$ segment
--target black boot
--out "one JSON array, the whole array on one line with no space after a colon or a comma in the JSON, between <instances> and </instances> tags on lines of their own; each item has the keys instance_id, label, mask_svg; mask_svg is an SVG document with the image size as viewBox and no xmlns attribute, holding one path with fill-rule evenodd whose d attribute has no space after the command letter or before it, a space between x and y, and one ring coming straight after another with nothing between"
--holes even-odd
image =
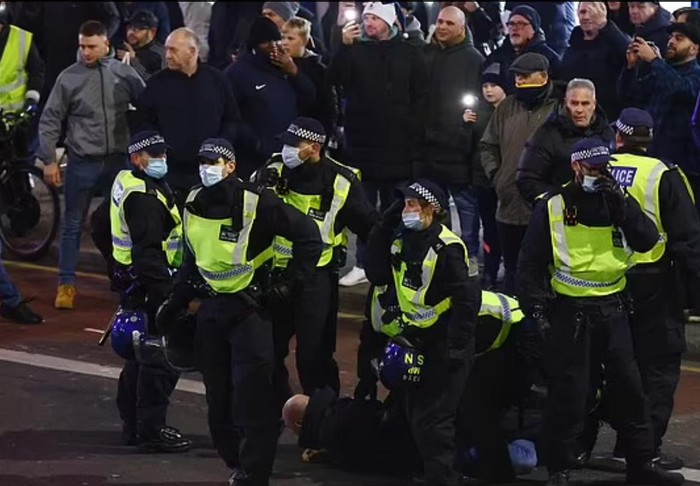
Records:
<instances>
[{"instance_id":1,"label":"black boot","mask_svg":"<svg viewBox=\"0 0 700 486\"><path fill-rule=\"evenodd\" d=\"M669 486L680 486L686 480L682 474L665 471L657 464L651 461L639 467L632 468L628 465L626 480L627 484L644 485Z\"/></svg>"},{"instance_id":2,"label":"black boot","mask_svg":"<svg viewBox=\"0 0 700 486\"><path fill-rule=\"evenodd\" d=\"M43 322L43 317L33 311L27 306L25 301L21 301L17 306L11 307L4 304L0 305L0 316L4 317L4 318L20 324L39 324Z\"/></svg>"},{"instance_id":3,"label":"black boot","mask_svg":"<svg viewBox=\"0 0 700 486\"><path fill-rule=\"evenodd\" d=\"M145 452L154 452L169 453L184 452L188 451L191 445L191 441L183 437L179 430L169 426L165 426L159 430L154 434L147 436L139 436L139 449Z\"/></svg>"}]
</instances>

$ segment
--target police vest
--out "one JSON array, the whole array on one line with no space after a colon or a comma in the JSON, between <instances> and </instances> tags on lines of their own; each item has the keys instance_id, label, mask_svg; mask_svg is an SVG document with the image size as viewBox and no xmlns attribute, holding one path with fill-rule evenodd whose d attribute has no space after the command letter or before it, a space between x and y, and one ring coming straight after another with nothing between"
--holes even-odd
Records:
<instances>
[{"instance_id":1,"label":"police vest","mask_svg":"<svg viewBox=\"0 0 700 486\"><path fill-rule=\"evenodd\" d=\"M329 163L345 169L346 174L339 172L335 175L332 187L332 194L306 195L285 189L286 183L284 176L286 171L283 162L275 161L267 166L278 171L281 183L275 190L285 203L297 209L315 221L319 228L322 241L322 252L316 267L323 267L330 263L333 257L333 250L340 246L347 246L348 238L346 232L342 231L336 234L335 229L336 219L339 212L345 204L349 195L352 183L351 177L359 177L359 173L356 169L345 166L327 157ZM275 267L286 267L292 256L292 243L284 237L276 236L273 242ZM279 157L276 153L272 158L276 159Z\"/></svg>"},{"instance_id":2,"label":"police vest","mask_svg":"<svg viewBox=\"0 0 700 486\"><path fill-rule=\"evenodd\" d=\"M445 226L441 226L441 231L435 243L429 246L428 250L420 266L412 265L410 269L407 263L401 258L403 242L400 238L394 241L391 248L393 280L397 295L397 299L404 326L409 325L421 328L427 328L435 324L443 313L450 309L452 305L451 297L447 297L433 306L427 305L425 301L426 295L435 274L438 252L447 245L459 245L464 251L465 264L469 265L467 249L462 240Z\"/></svg>"},{"instance_id":3,"label":"police vest","mask_svg":"<svg viewBox=\"0 0 700 486\"><path fill-rule=\"evenodd\" d=\"M159 190L147 188L146 181L134 176L130 170L123 170L116 177L112 188L110 206L110 221L113 251L113 258L121 264L126 266L131 265L132 261L131 251L133 246L128 226L125 219L124 203L130 194L137 193L145 193L154 194L169 212L175 225L164 242L162 248L166 255L168 263L171 267L176 268L180 266L182 262L183 248L182 244L183 238L182 221L176 205L169 206L166 198Z\"/></svg>"},{"instance_id":4,"label":"police vest","mask_svg":"<svg viewBox=\"0 0 700 486\"><path fill-rule=\"evenodd\" d=\"M479 317L493 317L501 322L501 327L500 331L492 343L484 351L477 351L477 356L479 356L501 348L509 336L513 325L521 322L526 317L519 306L519 302L515 299L500 293L485 291L481 291L481 305L479 313Z\"/></svg>"},{"instance_id":5,"label":"police vest","mask_svg":"<svg viewBox=\"0 0 700 486\"><path fill-rule=\"evenodd\" d=\"M631 266L632 251L629 247L621 230L615 226L592 227L577 223L573 225L565 224L565 208L563 196L559 194L550 198L547 202L554 267L550 268L552 289L559 294L574 297L597 297L610 295L622 291L626 285L625 273Z\"/></svg>"},{"instance_id":6,"label":"police vest","mask_svg":"<svg viewBox=\"0 0 700 486\"><path fill-rule=\"evenodd\" d=\"M24 30L10 24L9 29L10 29L6 45L2 54L2 58L0 62L0 109L7 111L17 111L22 109L25 101L25 96L27 89L27 80L26 65L32 41L32 33Z\"/></svg>"},{"instance_id":7,"label":"police vest","mask_svg":"<svg viewBox=\"0 0 700 486\"><path fill-rule=\"evenodd\" d=\"M243 190L243 205L241 214L236 217L241 219L234 224L233 216L221 219L208 219L192 213L185 207L184 219L185 240L194 255L198 271L215 292L224 294L240 292L250 286L253 280L256 270L272 258L273 254L271 246L252 258L248 257L249 238L256 218L259 195L251 190ZM202 189L200 186L189 193L187 203L193 202Z\"/></svg>"},{"instance_id":8,"label":"police vest","mask_svg":"<svg viewBox=\"0 0 700 486\"><path fill-rule=\"evenodd\" d=\"M649 251L645 253L634 253L632 258L635 264L644 264L656 262L662 258L665 252L667 241L667 234L663 226L660 210L659 197L660 185L663 174L670 169L661 161L650 157L628 154L616 154L614 159L610 162L611 172L621 187L626 188L630 195L637 201L644 212L656 225L659 235L659 239L656 245ZM685 175L680 168L673 168L679 171L693 199L693 193Z\"/></svg>"}]
</instances>

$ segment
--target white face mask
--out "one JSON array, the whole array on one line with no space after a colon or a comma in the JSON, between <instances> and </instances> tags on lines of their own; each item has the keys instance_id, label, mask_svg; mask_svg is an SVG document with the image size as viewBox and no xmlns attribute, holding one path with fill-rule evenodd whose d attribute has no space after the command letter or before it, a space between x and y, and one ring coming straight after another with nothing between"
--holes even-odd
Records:
<instances>
[{"instance_id":1,"label":"white face mask","mask_svg":"<svg viewBox=\"0 0 700 486\"><path fill-rule=\"evenodd\" d=\"M402 220L405 227L410 230L415 231L419 231L423 229L423 222L419 212L402 212Z\"/></svg>"},{"instance_id":2,"label":"white face mask","mask_svg":"<svg viewBox=\"0 0 700 486\"><path fill-rule=\"evenodd\" d=\"M596 182L598 178L593 176L585 175L584 174L582 183L582 187L585 192L591 193L595 192L596 188L595 187L595 182Z\"/></svg>"},{"instance_id":3,"label":"white face mask","mask_svg":"<svg viewBox=\"0 0 700 486\"><path fill-rule=\"evenodd\" d=\"M199 173L202 184L206 187L210 187L220 182L225 178L224 171L225 166L211 165L203 164L199 166Z\"/></svg>"},{"instance_id":4,"label":"white face mask","mask_svg":"<svg viewBox=\"0 0 700 486\"><path fill-rule=\"evenodd\" d=\"M282 155L283 161L286 166L291 169L301 166L304 162L299 156L300 148L288 145L284 145L282 151Z\"/></svg>"}]
</instances>

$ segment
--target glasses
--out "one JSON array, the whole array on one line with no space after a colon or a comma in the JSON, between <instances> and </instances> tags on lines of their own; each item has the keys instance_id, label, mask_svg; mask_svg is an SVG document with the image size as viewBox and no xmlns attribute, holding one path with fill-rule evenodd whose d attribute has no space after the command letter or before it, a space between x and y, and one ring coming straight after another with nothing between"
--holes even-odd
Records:
<instances>
[{"instance_id":1,"label":"glasses","mask_svg":"<svg viewBox=\"0 0 700 486\"><path fill-rule=\"evenodd\" d=\"M529 22L517 21L519 22L510 21L505 24L510 28L515 28L519 29L519 30L531 25Z\"/></svg>"}]
</instances>

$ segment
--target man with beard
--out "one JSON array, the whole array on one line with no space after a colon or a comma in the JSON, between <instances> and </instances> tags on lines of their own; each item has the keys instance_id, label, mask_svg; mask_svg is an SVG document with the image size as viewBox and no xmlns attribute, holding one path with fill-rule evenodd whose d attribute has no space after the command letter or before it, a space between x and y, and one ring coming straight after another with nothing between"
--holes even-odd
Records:
<instances>
[{"instance_id":1,"label":"man with beard","mask_svg":"<svg viewBox=\"0 0 700 486\"><path fill-rule=\"evenodd\" d=\"M645 109L654 119L654 137L649 150L650 156L676 164L685 172L695 193L700 190L700 149L694 145L691 130L691 118L696 100L700 91L700 67L696 59L700 48L700 27L690 23L674 23L667 29L671 34L667 47L664 62L658 49L651 46L642 37L636 37L627 50L627 64L618 81L618 93L623 99L623 104ZM648 75L640 75L640 67L648 65Z\"/></svg>"},{"instance_id":2,"label":"man with beard","mask_svg":"<svg viewBox=\"0 0 700 486\"><path fill-rule=\"evenodd\" d=\"M158 19L151 11L139 10L126 23L126 42L121 46L116 46L116 57L123 61L128 53L128 63L134 68L145 82L156 73L165 67L165 46L156 38L158 29Z\"/></svg>"}]
</instances>

